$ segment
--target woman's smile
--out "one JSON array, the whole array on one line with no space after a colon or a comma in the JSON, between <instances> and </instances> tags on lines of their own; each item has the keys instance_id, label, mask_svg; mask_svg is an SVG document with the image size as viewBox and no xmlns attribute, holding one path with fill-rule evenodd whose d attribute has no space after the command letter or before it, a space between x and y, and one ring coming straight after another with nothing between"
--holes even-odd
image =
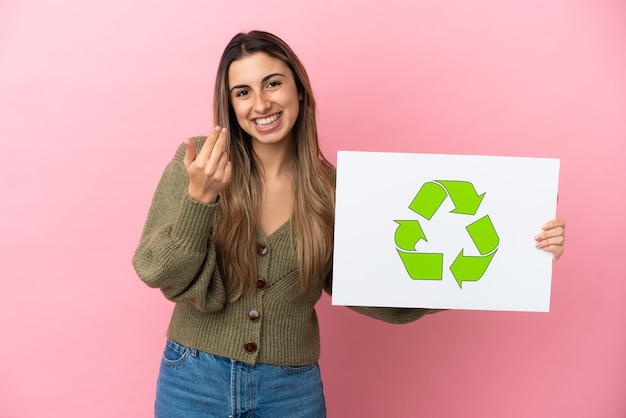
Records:
<instances>
[{"instance_id":1,"label":"woman's smile","mask_svg":"<svg viewBox=\"0 0 626 418\"><path fill-rule=\"evenodd\" d=\"M265 117L261 117L253 119L253 121L256 125L259 130L264 131L269 131L277 127L280 123L282 112L279 112Z\"/></svg>"}]
</instances>

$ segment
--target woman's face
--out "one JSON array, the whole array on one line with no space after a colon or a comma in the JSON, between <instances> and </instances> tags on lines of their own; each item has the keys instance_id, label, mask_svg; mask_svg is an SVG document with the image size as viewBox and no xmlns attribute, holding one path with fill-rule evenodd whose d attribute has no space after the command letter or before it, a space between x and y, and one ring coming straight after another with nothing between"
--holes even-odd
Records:
<instances>
[{"instance_id":1,"label":"woman's face","mask_svg":"<svg viewBox=\"0 0 626 418\"><path fill-rule=\"evenodd\" d=\"M287 65L282 61L260 52L243 57L231 63L228 73L228 86L230 99L239 125L258 144L273 144L292 140L292 129L298 117L301 96L298 92L293 74Z\"/></svg>"}]
</instances>

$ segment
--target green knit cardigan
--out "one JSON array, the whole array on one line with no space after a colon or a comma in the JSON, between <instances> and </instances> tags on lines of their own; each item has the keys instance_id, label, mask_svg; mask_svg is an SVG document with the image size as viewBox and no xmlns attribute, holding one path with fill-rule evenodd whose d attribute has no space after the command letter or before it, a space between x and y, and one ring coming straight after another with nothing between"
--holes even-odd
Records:
<instances>
[{"instance_id":1,"label":"green knit cardigan","mask_svg":"<svg viewBox=\"0 0 626 418\"><path fill-rule=\"evenodd\" d=\"M309 364L318 360L320 353L320 337L315 305L321 296L323 285L311 286L304 294L300 289L295 246L288 222L269 236L257 231L257 288L248 291L233 303L227 300L222 276L216 262L216 250L211 238L212 227L217 221L218 205L201 203L190 198L187 193L188 179L183 163L185 148L182 144L166 168L156 190L138 247L133 258L133 264L138 275L148 286L160 289L166 298L176 303L167 333L168 338L198 350L252 364L257 362L286 366L297 366ZM413 321L433 311L426 309L351 307L356 311L387 322L402 323ZM199 149L204 142L204 137L193 138ZM331 262L325 273L331 274Z\"/></svg>"}]
</instances>

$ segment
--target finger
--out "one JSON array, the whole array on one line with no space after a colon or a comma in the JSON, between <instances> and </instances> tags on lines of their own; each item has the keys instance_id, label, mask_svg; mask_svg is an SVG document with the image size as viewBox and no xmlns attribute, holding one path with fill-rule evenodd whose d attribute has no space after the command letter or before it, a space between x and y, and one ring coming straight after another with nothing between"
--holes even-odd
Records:
<instances>
[{"instance_id":1,"label":"finger","mask_svg":"<svg viewBox=\"0 0 626 418\"><path fill-rule=\"evenodd\" d=\"M224 174L225 184L229 184L231 182L232 178L232 164L230 160L228 160L226 166L224 170Z\"/></svg>"},{"instance_id":2,"label":"finger","mask_svg":"<svg viewBox=\"0 0 626 418\"><path fill-rule=\"evenodd\" d=\"M213 149L209 157L208 164L210 166L218 166L220 160L223 156L225 149L226 143L227 129L225 128L220 129L218 137L213 146Z\"/></svg>"},{"instance_id":3,"label":"finger","mask_svg":"<svg viewBox=\"0 0 626 418\"><path fill-rule=\"evenodd\" d=\"M224 184L229 184L231 179L232 173L232 163L230 162L228 154L223 151L221 157L217 165L217 171L220 181Z\"/></svg>"},{"instance_id":4,"label":"finger","mask_svg":"<svg viewBox=\"0 0 626 418\"><path fill-rule=\"evenodd\" d=\"M222 128L217 125L207 136L205 141L198 155L198 159L202 161L208 161L214 148L216 142L218 138Z\"/></svg>"},{"instance_id":5,"label":"finger","mask_svg":"<svg viewBox=\"0 0 626 418\"><path fill-rule=\"evenodd\" d=\"M535 246L538 248L545 248L553 246L560 246L562 247L564 243L564 237L562 236L557 236L552 238L546 239L536 242Z\"/></svg>"},{"instance_id":6,"label":"finger","mask_svg":"<svg viewBox=\"0 0 626 418\"><path fill-rule=\"evenodd\" d=\"M226 165L229 160L228 154L224 151L222 151L217 162L216 163L216 172L219 173L223 173L225 169ZM216 154L217 152L217 148L219 145L219 143L216 143ZM210 157L213 158L213 155Z\"/></svg>"},{"instance_id":7,"label":"finger","mask_svg":"<svg viewBox=\"0 0 626 418\"><path fill-rule=\"evenodd\" d=\"M535 235L534 239L537 241L541 241L547 239L560 236L563 237L565 236L565 231L562 227L558 227L556 228L541 232L539 234Z\"/></svg>"},{"instance_id":8,"label":"finger","mask_svg":"<svg viewBox=\"0 0 626 418\"><path fill-rule=\"evenodd\" d=\"M184 142L186 147L185 149L185 153L183 162L185 167L188 168L192 162L196 159L197 151L196 152L196 147L192 140L188 139L187 138Z\"/></svg>"},{"instance_id":9,"label":"finger","mask_svg":"<svg viewBox=\"0 0 626 418\"><path fill-rule=\"evenodd\" d=\"M553 219L549 221L542 225L542 230L548 230L559 227L564 228L565 228L566 223L564 219L562 219L556 218L558 219Z\"/></svg>"}]
</instances>

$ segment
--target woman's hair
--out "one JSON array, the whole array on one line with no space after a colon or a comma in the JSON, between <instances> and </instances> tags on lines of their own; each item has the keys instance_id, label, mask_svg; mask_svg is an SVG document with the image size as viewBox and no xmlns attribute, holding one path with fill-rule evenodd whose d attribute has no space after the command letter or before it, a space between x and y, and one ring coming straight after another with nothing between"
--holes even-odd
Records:
<instances>
[{"instance_id":1,"label":"woman's hair","mask_svg":"<svg viewBox=\"0 0 626 418\"><path fill-rule=\"evenodd\" d=\"M245 56L260 52L285 62L293 74L298 92L301 96L299 115L293 127L293 208L291 218L292 235L296 241L301 290L305 290L313 283L324 280L323 271L331 256L332 250L334 215L334 180L330 163L325 159L319 147L316 123L315 103L310 84L305 68L290 47L275 35L260 31L236 34L226 47L219 64L214 93L214 124L229 128L229 144L226 148L232 163L233 180L220 195L220 217L212 234L218 253L219 264L224 277L227 294L230 300L235 300L245 292L247 287L254 287L257 281L256 264L256 236L262 199L262 183L260 167L252 148L250 137L238 124L230 99L228 73L231 63Z\"/></svg>"}]
</instances>

